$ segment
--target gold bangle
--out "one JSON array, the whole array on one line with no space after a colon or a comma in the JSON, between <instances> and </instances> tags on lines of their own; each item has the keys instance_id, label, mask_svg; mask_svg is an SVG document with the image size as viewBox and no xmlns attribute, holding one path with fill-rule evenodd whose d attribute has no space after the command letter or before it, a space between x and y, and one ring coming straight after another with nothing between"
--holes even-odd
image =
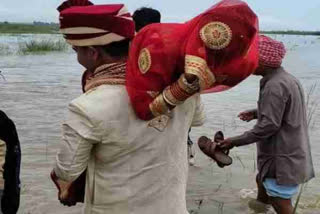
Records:
<instances>
[{"instance_id":1,"label":"gold bangle","mask_svg":"<svg viewBox=\"0 0 320 214\"><path fill-rule=\"evenodd\" d=\"M155 117L168 113L169 109L169 108L164 99L162 94L160 94L149 104L149 108L151 112Z\"/></svg>"},{"instance_id":2,"label":"gold bangle","mask_svg":"<svg viewBox=\"0 0 320 214\"><path fill-rule=\"evenodd\" d=\"M188 93L180 87L178 83L176 83L170 86L172 87L170 89L172 94L177 100L184 101L188 98L193 95Z\"/></svg>"},{"instance_id":3,"label":"gold bangle","mask_svg":"<svg viewBox=\"0 0 320 214\"><path fill-rule=\"evenodd\" d=\"M184 102L175 98L171 91L171 86L168 86L163 92L163 97L165 101L169 104L173 106L179 105L180 104Z\"/></svg>"}]
</instances>

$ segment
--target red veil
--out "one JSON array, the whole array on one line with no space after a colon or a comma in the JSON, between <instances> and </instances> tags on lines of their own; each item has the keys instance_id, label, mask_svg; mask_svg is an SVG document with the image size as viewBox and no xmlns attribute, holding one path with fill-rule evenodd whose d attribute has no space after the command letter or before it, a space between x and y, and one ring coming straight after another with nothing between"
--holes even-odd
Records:
<instances>
[{"instance_id":1,"label":"red veil","mask_svg":"<svg viewBox=\"0 0 320 214\"><path fill-rule=\"evenodd\" d=\"M137 34L132 43L127 65L126 86L131 103L138 117L143 120L149 120L158 115L157 110L152 108L161 106L161 101L159 104L159 96L164 90L164 89L178 81L182 74L187 73L194 74L199 78L200 84L200 92L219 92L230 88L238 84L250 75L256 68L258 64L258 19L254 12L249 8L247 4L239 0L223 0L195 18L183 24L153 24L144 28ZM157 105L153 104L157 101Z\"/></svg>"}]
</instances>

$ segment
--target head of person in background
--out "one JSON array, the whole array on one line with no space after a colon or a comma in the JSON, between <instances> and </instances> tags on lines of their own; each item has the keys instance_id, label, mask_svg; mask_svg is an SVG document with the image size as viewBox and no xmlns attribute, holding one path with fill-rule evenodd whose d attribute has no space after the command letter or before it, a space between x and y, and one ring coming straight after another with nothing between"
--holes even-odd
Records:
<instances>
[{"instance_id":1,"label":"head of person in background","mask_svg":"<svg viewBox=\"0 0 320 214\"><path fill-rule=\"evenodd\" d=\"M161 21L161 15L159 11L152 8L145 7L141 7L135 11L133 15L133 19L135 23L135 28L137 33L138 32L144 27L147 25L155 23L160 23Z\"/></svg>"},{"instance_id":2,"label":"head of person in background","mask_svg":"<svg viewBox=\"0 0 320 214\"><path fill-rule=\"evenodd\" d=\"M260 34L259 39L259 65L254 74L255 75L265 76L267 74L281 67L282 65L282 61L285 56L286 52L286 49L283 43L275 40L269 37Z\"/></svg>"}]
</instances>

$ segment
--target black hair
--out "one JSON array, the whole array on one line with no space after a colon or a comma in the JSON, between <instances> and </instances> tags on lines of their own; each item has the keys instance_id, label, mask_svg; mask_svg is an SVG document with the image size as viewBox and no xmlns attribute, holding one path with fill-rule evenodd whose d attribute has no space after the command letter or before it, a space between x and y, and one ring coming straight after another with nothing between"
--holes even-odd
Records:
<instances>
[{"instance_id":1,"label":"black hair","mask_svg":"<svg viewBox=\"0 0 320 214\"><path fill-rule=\"evenodd\" d=\"M154 23L160 23L161 21L161 15L159 11L152 8L145 7L141 7L135 11L133 15L133 19L135 23L136 32L137 32L147 25Z\"/></svg>"},{"instance_id":2,"label":"black hair","mask_svg":"<svg viewBox=\"0 0 320 214\"><path fill-rule=\"evenodd\" d=\"M101 46L96 46L100 48L106 53L112 57L116 58L128 56L129 51L130 39L126 39L121 41L115 42L113 42L107 45Z\"/></svg>"}]
</instances>

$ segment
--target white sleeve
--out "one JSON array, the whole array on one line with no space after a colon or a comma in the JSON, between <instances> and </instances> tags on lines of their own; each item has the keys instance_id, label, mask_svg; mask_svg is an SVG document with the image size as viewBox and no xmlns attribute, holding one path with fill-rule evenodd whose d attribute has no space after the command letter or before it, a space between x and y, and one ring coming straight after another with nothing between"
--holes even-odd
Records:
<instances>
[{"instance_id":1,"label":"white sleeve","mask_svg":"<svg viewBox=\"0 0 320 214\"><path fill-rule=\"evenodd\" d=\"M56 164L54 170L57 176L61 179L67 181L73 181L87 168L88 162L90 158L91 150L94 144L101 142L99 135L99 131L87 114L80 105L70 104L69 109L67 121L63 125L62 130L62 134L63 138L60 146L60 150L57 154L56 159Z\"/></svg>"},{"instance_id":2,"label":"white sleeve","mask_svg":"<svg viewBox=\"0 0 320 214\"><path fill-rule=\"evenodd\" d=\"M198 126L202 126L204 123L206 119L206 117L204 109L204 105L201 100L200 94L198 94L194 96L198 96L196 98L196 107L195 112L192 123L191 124L192 127Z\"/></svg>"}]
</instances>

